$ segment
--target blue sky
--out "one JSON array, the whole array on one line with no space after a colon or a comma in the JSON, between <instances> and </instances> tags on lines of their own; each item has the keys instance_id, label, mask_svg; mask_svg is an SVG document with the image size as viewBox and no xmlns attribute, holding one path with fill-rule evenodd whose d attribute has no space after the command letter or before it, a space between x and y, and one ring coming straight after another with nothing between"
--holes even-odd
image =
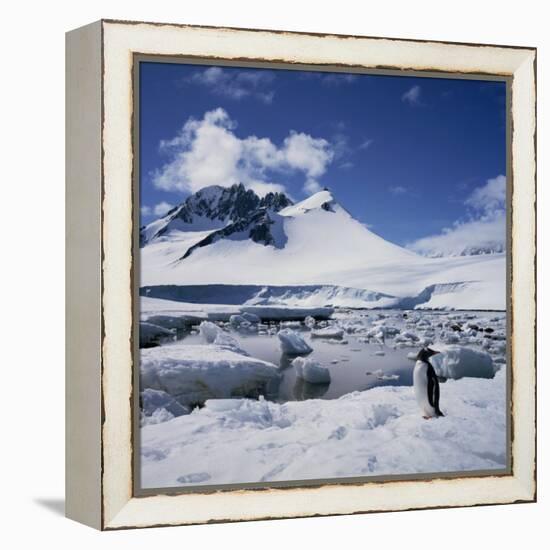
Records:
<instances>
[{"instance_id":1,"label":"blue sky","mask_svg":"<svg viewBox=\"0 0 550 550\"><path fill-rule=\"evenodd\" d=\"M402 245L450 246L453 239L478 240L480 232L504 237L504 198L506 167L505 83L437 78L343 74L281 70L251 69L145 62L140 67L140 165L142 220L145 224L204 185L214 183L227 185L238 179L255 190L283 189L295 200L301 200L320 187L329 186L336 198L352 215L382 237Z\"/></svg>"}]
</instances>

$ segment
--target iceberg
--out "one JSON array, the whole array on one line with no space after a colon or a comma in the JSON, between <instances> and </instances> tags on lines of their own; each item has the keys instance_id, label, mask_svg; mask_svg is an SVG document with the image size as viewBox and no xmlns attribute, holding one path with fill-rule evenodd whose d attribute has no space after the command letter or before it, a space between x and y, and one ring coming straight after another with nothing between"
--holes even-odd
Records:
<instances>
[{"instance_id":1,"label":"iceberg","mask_svg":"<svg viewBox=\"0 0 550 550\"><path fill-rule=\"evenodd\" d=\"M295 331L289 328L284 328L277 333L278 337L280 341L282 352L289 355L309 354L314 350L306 343L302 336Z\"/></svg>"},{"instance_id":2,"label":"iceberg","mask_svg":"<svg viewBox=\"0 0 550 550\"><path fill-rule=\"evenodd\" d=\"M435 343L434 348L441 352L440 354L433 356L430 360L438 376L453 379L458 379L466 377L485 378L493 378L495 371L491 355L483 351L456 345L437 346Z\"/></svg>"},{"instance_id":3,"label":"iceberg","mask_svg":"<svg viewBox=\"0 0 550 550\"><path fill-rule=\"evenodd\" d=\"M317 362L311 359L299 357L296 357L291 364L295 368L297 377L301 378L312 384L329 384L331 380L330 372L328 368L324 367Z\"/></svg>"}]
</instances>

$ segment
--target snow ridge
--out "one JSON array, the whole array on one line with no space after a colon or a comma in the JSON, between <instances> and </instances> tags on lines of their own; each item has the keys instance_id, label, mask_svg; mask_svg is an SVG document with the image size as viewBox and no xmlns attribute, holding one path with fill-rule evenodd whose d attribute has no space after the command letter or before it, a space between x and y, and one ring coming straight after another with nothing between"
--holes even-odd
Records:
<instances>
[{"instance_id":1,"label":"snow ridge","mask_svg":"<svg viewBox=\"0 0 550 550\"><path fill-rule=\"evenodd\" d=\"M155 239L166 235L173 231L197 231L221 229L230 223L240 221L248 218L260 209L278 211L292 204L291 200L283 193L268 193L260 198L253 190L247 189L240 183L227 188L215 185L203 188L189 197L180 205L175 207L164 216L142 228L140 232L140 244L143 246Z\"/></svg>"}]
</instances>

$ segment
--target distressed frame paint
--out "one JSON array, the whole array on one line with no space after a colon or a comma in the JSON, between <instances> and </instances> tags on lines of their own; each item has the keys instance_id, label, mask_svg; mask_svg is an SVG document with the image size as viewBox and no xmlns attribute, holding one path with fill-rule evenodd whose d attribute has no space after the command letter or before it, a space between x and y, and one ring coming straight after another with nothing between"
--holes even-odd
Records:
<instances>
[{"instance_id":1,"label":"distressed frame paint","mask_svg":"<svg viewBox=\"0 0 550 550\"><path fill-rule=\"evenodd\" d=\"M70 516L103 529L342 514L534 501L536 497L536 476L535 257L536 162L535 157L536 49L526 48L387 39L109 21L103 21L95 27L100 37L102 57L102 127L95 130L102 140L101 174L95 183L102 203L96 222L102 233L101 300L102 347L100 364L95 366L101 381L101 432L89 447L101 454L101 472L86 470L75 460L70 493L78 482L78 474L101 477L100 497L90 490L82 496L89 499L88 509L100 515L100 522L68 511ZM424 480L375 481L310 487L247 489L220 492L134 497L132 473L132 352L134 328L132 310L133 237L132 150L132 75L134 54L177 56L200 59L223 60L234 63L265 62L365 70L402 70L469 75L511 77L512 85L511 171L514 183L510 212L512 223L512 308L508 321L511 327L512 355L509 360L512 372L513 467L510 475ZM85 401L70 406L76 422L94 408ZM67 367L74 379L83 368L77 359ZM69 173L67 187L78 185ZM93 172L94 164L90 161L84 168Z\"/></svg>"},{"instance_id":2,"label":"distressed frame paint","mask_svg":"<svg viewBox=\"0 0 550 550\"><path fill-rule=\"evenodd\" d=\"M512 466L511 439L512 435L511 406L506 412L506 466L499 469L458 471L406 474L391 474L380 476L348 476L338 478L235 483L217 485L213 484L185 487L174 486L142 489L140 481L140 432L138 400L134 399L132 411L133 419L133 460L132 469L133 495L137 497L165 494L175 495L183 493L209 493L242 489L255 489L324 486L331 484L351 484L408 480L429 480L436 479L510 475ZM289 64L253 61L244 61L161 55L148 55L133 53L132 88L133 111L132 115L133 201L133 258L132 281L133 285L132 304L133 319L138 319L140 315L139 290L140 252L139 242L140 204L140 160L139 147L140 133L139 78L141 62L192 64L254 68L289 69ZM317 66L293 63L289 70L308 71L344 72L348 74L361 74L395 76L416 76L426 78L466 79L503 82L506 86L506 170L508 178L506 201L511 204L513 182L511 175L511 77L491 75L402 70L345 68L341 66L323 65L321 69ZM133 396L139 392L139 324L133 323ZM510 254L507 254L506 269L506 315L512 312L511 288L511 267ZM506 234L507 250L511 250L511 217L508 210L506 218ZM506 394L507 404L511 403L512 376L511 369L507 369ZM512 357L510 326L507 322L507 357Z\"/></svg>"}]
</instances>

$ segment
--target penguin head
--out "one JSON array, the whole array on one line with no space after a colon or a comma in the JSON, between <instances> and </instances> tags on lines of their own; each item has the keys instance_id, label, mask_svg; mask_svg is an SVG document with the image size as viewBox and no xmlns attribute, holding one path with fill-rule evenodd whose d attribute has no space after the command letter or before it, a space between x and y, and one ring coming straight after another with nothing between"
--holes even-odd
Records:
<instances>
[{"instance_id":1,"label":"penguin head","mask_svg":"<svg viewBox=\"0 0 550 550\"><path fill-rule=\"evenodd\" d=\"M428 347L424 347L418 352L417 356L417 360L418 360L426 362L430 359L429 358L441 352L434 350Z\"/></svg>"}]
</instances>

